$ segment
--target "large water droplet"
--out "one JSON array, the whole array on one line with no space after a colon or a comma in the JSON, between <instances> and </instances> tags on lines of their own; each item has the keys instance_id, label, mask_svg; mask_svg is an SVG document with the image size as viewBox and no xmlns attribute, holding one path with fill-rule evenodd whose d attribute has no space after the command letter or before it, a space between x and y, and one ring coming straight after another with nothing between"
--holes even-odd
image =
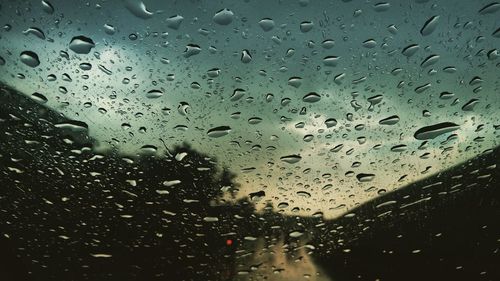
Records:
<instances>
[{"instance_id":1,"label":"large water droplet","mask_svg":"<svg viewBox=\"0 0 500 281\"><path fill-rule=\"evenodd\" d=\"M178 30L184 18L183 17L179 15L169 17L166 21L167 27L171 28L175 30Z\"/></svg>"},{"instance_id":2,"label":"large water droplet","mask_svg":"<svg viewBox=\"0 0 500 281\"><path fill-rule=\"evenodd\" d=\"M252 58L252 57L249 51L245 49L244 49L241 54L241 60L243 63L247 63L251 62Z\"/></svg>"},{"instance_id":3,"label":"large water droplet","mask_svg":"<svg viewBox=\"0 0 500 281\"><path fill-rule=\"evenodd\" d=\"M232 22L234 17L234 13L230 10L226 8L224 8L216 13L213 18L213 21L218 24L221 25L228 25Z\"/></svg>"},{"instance_id":4,"label":"large water droplet","mask_svg":"<svg viewBox=\"0 0 500 281\"><path fill-rule=\"evenodd\" d=\"M400 118L398 117L400 116L394 115L391 116L383 119L382 118L379 122L380 125L393 125L399 122Z\"/></svg>"},{"instance_id":5,"label":"large water droplet","mask_svg":"<svg viewBox=\"0 0 500 281\"><path fill-rule=\"evenodd\" d=\"M147 19L152 17L153 13L148 11L145 5L142 1L138 0L126 0L125 3L125 7L135 16L142 19Z\"/></svg>"},{"instance_id":6,"label":"large water droplet","mask_svg":"<svg viewBox=\"0 0 500 281\"><path fill-rule=\"evenodd\" d=\"M37 67L40 63L38 55L34 52L30 51L23 51L20 55L20 60L25 64L31 67Z\"/></svg>"},{"instance_id":7,"label":"large water droplet","mask_svg":"<svg viewBox=\"0 0 500 281\"><path fill-rule=\"evenodd\" d=\"M437 16L433 16L426 21L420 31L420 33L424 36L430 35L433 31L434 32L438 24L439 18L439 16L435 15Z\"/></svg>"},{"instance_id":8,"label":"large water droplet","mask_svg":"<svg viewBox=\"0 0 500 281\"><path fill-rule=\"evenodd\" d=\"M27 35L31 34L34 35L39 38L43 40L45 39L45 35L43 31L38 28L34 27L31 27L22 32L24 33L23 34Z\"/></svg>"},{"instance_id":9,"label":"large water droplet","mask_svg":"<svg viewBox=\"0 0 500 281\"><path fill-rule=\"evenodd\" d=\"M300 161L303 158L299 155L295 155L295 154L293 155L289 155L280 157L280 160L287 163L292 164L294 164Z\"/></svg>"},{"instance_id":10,"label":"large water droplet","mask_svg":"<svg viewBox=\"0 0 500 281\"><path fill-rule=\"evenodd\" d=\"M375 177L375 175L374 174L364 173L359 173L361 174L357 174L356 177L359 182L367 182L372 181Z\"/></svg>"},{"instance_id":11,"label":"large water droplet","mask_svg":"<svg viewBox=\"0 0 500 281\"><path fill-rule=\"evenodd\" d=\"M201 51L202 50L200 46L195 44L189 44L186 46L183 56L184 54L184 57L188 58L195 55L199 54Z\"/></svg>"},{"instance_id":12,"label":"large water droplet","mask_svg":"<svg viewBox=\"0 0 500 281\"><path fill-rule=\"evenodd\" d=\"M488 14L494 13L499 10L500 10L500 3L496 2L494 2L489 4L488 4L479 10L479 14L483 15Z\"/></svg>"},{"instance_id":13,"label":"large water droplet","mask_svg":"<svg viewBox=\"0 0 500 281\"><path fill-rule=\"evenodd\" d=\"M305 102L311 103L318 102L321 98L322 97L318 94L314 92L312 92L305 95L302 100Z\"/></svg>"},{"instance_id":14,"label":"large water droplet","mask_svg":"<svg viewBox=\"0 0 500 281\"><path fill-rule=\"evenodd\" d=\"M146 93L146 97L151 99L155 99L160 97L163 96L163 91L156 89L152 89L154 90L151 90Z\"/></svg>"},{"instance_id":15,"label":"large water droplet","mask_svg":"<svg viewBox=\"0 0 500 281\"><path fill-rule=\"evenodd\" d=\"M440 123L429 126L423 127L417 130L414 135L415 139L420 140L433 139L438 136L446 133L454 131L460 128L460 126L454 123L450 122L442 122L444 123Z\"/></svg>"},{"instance_id":16,"label":"large water droplet","mask_svg":"<svg viewBox=\"0 0 500 281\"><path fill-rule=\"evenodd\" d=\"M275 24L273 20L269 18L264 18L259 21L259 24L263 31L267 31L265 32L272 30L274 28Z\"/></svg>"},{"instance_id":17,"label":"large water droplet","mask_svg":"<svg viewBox=\"0 0 500 281\"><path fill-rule=\"evenodd\" d=\"M88 54L93 47L95 47L95 45L92 39L81 35L79 36L73 37L71 41L70 40L69 48L73 51L78 54Z\"/></svg>"},{"instance_id":18,"label":"large water droplet","mask_svg":"<svg viewBox=\"0 0 500 281\"><path fill-rule=\"evenodd\" d=\"M41 1L42 5L42 8L45 12L49 14L53 14L54 12L54 8L52 4L48 1L44 0Z\"/></svg>"},{"instance_id":19,"label":"large water droplet","mask_svg":"<svg viewBox=\"0 0 500 281\"><path fill-rule=\"evenodd\" d=\"M300 28L301 32L305 33L310 31L314 27L314 23L310 21L304 21L300 23Z\"/></svg>"},{"instance_id":20,"label":"large water droplet","mask_svg":"<svg viewBox=\"0 0 500 281\"><path fill-rule=\"evenodd\" d=\"M210 137L216 138L224 136L230 133L231 129L229 126L218 126L220 127L215 127L207 131L207 135Z\"/></svg>"}]
</instances>

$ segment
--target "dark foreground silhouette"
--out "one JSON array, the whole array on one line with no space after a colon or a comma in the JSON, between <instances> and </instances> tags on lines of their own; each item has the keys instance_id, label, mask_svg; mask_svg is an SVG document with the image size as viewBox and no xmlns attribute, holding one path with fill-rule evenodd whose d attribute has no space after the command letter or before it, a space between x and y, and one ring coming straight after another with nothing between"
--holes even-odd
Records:
<instances>
[{"instance_id":1,"label":"dark foreground silhouette","mask_svg":"<svg viewBox=\"0 0 500 281\"><path fill-rule=\"evenodd\" d=\"M91 149L93 142L83 124L72 121L3 86L0 95L0 280L236 280L241 277L260 281L266 277L243 277L237 272L246 267L250 273L261 265L245 264L241 256L256 250L250 237L260 238L270 243L283 236L290 253L307 244L309 254L332 280L500 280L500 199L498 159L500 150L496 149L442 173L375 199L353 210L347 216L334 220L324 220L320 217L293 217L276 214L270 205L263 214L257 214L250 198L227 204L220 198L224 189L229 192L237 186L233 175L226 171L217 171L216 160L193 150L186 145L170 149L171 156L160 157L149 155L128 159L114 151L96 155ZM180 153L188 153L180 162L174 158ZM303 233L297 237L290 233Z\"/></svg>"}]
</instances>

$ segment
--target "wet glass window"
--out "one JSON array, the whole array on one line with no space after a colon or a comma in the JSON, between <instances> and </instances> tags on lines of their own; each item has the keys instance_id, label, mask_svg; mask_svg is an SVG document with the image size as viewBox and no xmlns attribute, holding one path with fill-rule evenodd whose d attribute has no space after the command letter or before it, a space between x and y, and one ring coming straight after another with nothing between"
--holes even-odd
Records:
<instances>
[{"instance_id":1,"label":"wet glass window","mask_svg":"<svg viewBox=\"0 0 500 281\"><path fill-rule=\"evenodd\" d=\"M0 280L321 280L500 280L500 173L498 165L500 154L500 3L488 0L463 1L411 0L399 1L345 0L84 0L0 0Z\"/></svg>"}]
</instances>

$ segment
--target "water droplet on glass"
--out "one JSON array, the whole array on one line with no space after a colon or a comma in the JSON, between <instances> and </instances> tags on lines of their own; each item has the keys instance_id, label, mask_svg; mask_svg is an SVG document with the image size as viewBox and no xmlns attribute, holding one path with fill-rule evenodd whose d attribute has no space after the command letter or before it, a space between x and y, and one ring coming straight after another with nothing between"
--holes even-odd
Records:
<instances>
[{"instance_id":1,"label":"water droplet on glass","mask_svg":"<svg viewBox=\"0 0 500 281\"><path fill-rule=\"evenodd\" d=\"M330 128L333 127L337 125L337 120L334 118L330 118L326 120L325 121L325 125L328 127L326 128Z\"/></svg>"},{"instance_id":2,"label":"water droplet on glass","mask_svg":"<svg viewBox=\"0 0 500 281\"><path fill-rule=\"evenodd\" d=\"M446 133L454 131L460 128L460 126L454 123L450 122L442 122L444 123L440 123L429 126L423 127L417 130L414 135L415 139L420 140L434 139L436 137Z\"/></svg>"},{"instance_id":3,"label":"water droplet on glass","mask_svg":"<svg viewBox=\"0 0 500 281\"><path fill-rule=\"evenodd\" d=\"M393 125L399 122L400 118L398 117L400 116L394 115L391 116L383 119L382 118L379 122L380 125Z\"/></svg>"},{"instance_id":4,"label":"water droplet on glass","mask_svg":"<svg viewBox=\"0 0 500 281\"><path fill-rule=\"evenodd\" d=\"M309 32L314 27L314 23L310 21L304 21L300 23L300 31L304 33Z\"/></svg>"},{"instance_id":5,"label":"water droplet on glass","mask_svg":"<svg viewBox=\"0 0 500 281\"><path fill-rule=\"evenodd\" d=\"M69 49L78 54L87 54L89 53L91 49L95 47L95 45L92 39L81 35L79 36L73 37L69 45Z\"/></svg>"},{"instance_id":6,"label":"water droplet on glass","mask_svg":"<svg viewBox=\"0 0 500 281\"><path fill-rule=\"evenodd\" d=\"M321 46L326 49L330 49L335 45L335 41L331 39L327 39L325 40L321 43Z\"/></svg>"},{"instance_id":7,"label":"water droplet on glass","mask_svg":"<svg viewBox=\"0 0 500 281\"><path fill-rule=\"evenodd\" d=\"M299 155L295 155L295 154L293 155L289 155L280 157L280 160L287 163L292 164L294 164L300 161L303 158Z\"/></svg>"},{"instance_id":8,"label":"water droplet on glass","mask_svg":"<svg viewBox=\"0 0 500 281\"><path fill-rule=\"evenodd\" d=\"M427 20L424 24L420 31L420 33L424 36L430 35L433 31L434 32L438 24L439 18L439 16L433 16Z\"/></svg>"},{"instance_id":9,"label":"water droplet on glass","mask_svg":"<svg viewBox=\"0 0 500 281\"><path fill-rule=\"evenodd\" d=\"M386 2L379 2L381 3L376 3L373 7L376 12L383 12L389 10L390 6L390 3Z\"/></svg>"},{"instance_id":10,"label":"water droplet on glass","mask_svg":"<svg viewBox=\"0 0 500 281\"><path fill-rule=\"evenodd\" d=\"M248 123L252 125L259 124L262 120L262 118L258 117L253 117L248 119Z\"/></svg>"},{"instance_id":11,"label":"water droplet on glass","mask_svg":"<svg viewBox=\"0 0 500 281\"><path fill-rule=\"evenodd\" d=\"M267 32L268 31L272 30L274 28L275 24L273 20L269 18L264 18L259 21L259 25L262 29L262 30Z\"/></svg>"},{"instance_id":12,"label":"water droplet on glass","mask_svg":"<svg viewBox=\"0 0 500 281\"><path fill-rule=\"evenodd\" d=\"M152 17L153 13L148 11L145 5L142 1L138 0L125 0L125 7L135 16L142 19L147 19Z\"/></svg>"},{"instance_id":13,"label":"water droplet on glass","mask_svg":"<svg viewBox=\"0 0 500 281\"><path fill-rule=\"evenodd\" d=\"M43 94L36 92L31 95L32 99L42 104L46 103L48 100Z\"/></svg>"},{"instance_id":14,"label":"water droplet on glass","mask_svg":"<svg viewBox=\"0 0 500 281\"><path fill-rule=\"evenodd\" d=\"M467 111L472 111L479 101L478 99L472 99L467 102L467 103L463 105L462 110Z\"/></svg>"},{"instance_id":15,"label":"water droplet on glass","mask_svg":"<svg viewBox=\"0 0 500 281\"><path fill-rule=\"evenodd\" d=\"M335 56L328 56L323 59L323 64L326 66L333 67L337 66L338 62L340 58L341 57Z\"/></svg>"},{"instance_id":16,"label":"water droplet on glass","mask_svg":"<svg viewBox=\"0 0 500 281\"><path fill-rule=\"evenodd\" d=\"M23 34L27 35L31 34L43 40L45 39L45 35L43 31L38 28L35 27L31 27L22 32L24 33Z\"/></svg>"},{"instance_id":17,"label":"water droplet on glass","mask_svg":"<svg viewBox=\"0 0 500 281\"><path fill-rule=\"evenodd\" d=\"M376 47L377 43L374 39L369 39L367 40L366 40L362 43L363 47L368 48L372 48Z\"/></svg>"},{"instance_id":18,"label":"water droplet on glass","mask_svg":"<svg viewBox=\"0 0 500 281\"><path fill-rule=\"evenodd\" d=\"M312 92L305 95L302 100L305 102L311 103L318 102L321 98L322 97L318 94L314 92Z\"/></svg>"},{"instance_id":19,"label":"water droplet on glass","mask_svg":"<svg viewBox=\"0 0 500 281\"><path fill-rule=\"evenodd\" d=\"M45 12L49 14L53 14L54 12L54 8L52 4L48 1L44 0L41 1L42 5L42 8Z\"/></svg>"},{"instance_id":20,"label":"water droplet on glass","mask_svg":"<svg viewBox=\"0 0 500 281\"><path fill-rule=\"evenodd\" d=\"M176 15L169 17L166 21L166 23L167 27L171 28L175 30L178 30L181 24L184 19L182 16L178 15Z\"/></svg>"},{"instance_id":21,"label":"water droplet on glass","mask_svg":"<svg viewBox=\"0 0 500 281\"><path fill-rule=\"evenodd\" d=\"M224 136L230 133L231 129L229 126L218 126L220 127L215 127L207 131L207 135L210 137L216 138Z\"/></svg>"},{"instance_id":22,"label":"water droplet on glass","mask_svg":"<svg viewBox=\"0 0 500 281\"><path fill-rule=\"evenodd\" d=\"M300 77L290 77L288 81L288 85L289 85L296 88L300 87L302 83L302 78Z\"/></svg>"},{"instance_id":23,"label":"water droplet on glass","mask_svg":"<svg viewBox=\"0 0 500 281\"><path fill-rule=\"evenodd\" d=\"M34 52L30 51L23 51L20 55L20 60L26 65L32 67L37 67L40 63L38 55Z\"/></svg>"},{"instance_id":24,"label":"water droplet on glass","mask_svg":"<svg viewBox=\"0 0 500 281\"><path fill-rule=\"evenodd\" d=\"M417 44L412 44L407 46L402 50L402 54L405 56L409 57L413 56L419 49L421 47Z\"/></svg>"},{"instance_id":25,"label":"water droplet on glass","mask_svg":"<svg viewBox=\"0 0 500 281\"><path fill-rule=\"evenodd\" d=\"M80 63L79 65L80 69L84 70L85 71L91 70L92 69L92 65L89 63Z\"/></svg>"},{"instance_id":26,"label":"water droplet on glass","mask_svg":"<svg viewBox=\"0 0 500 281\"><path fill-rule=\"evenodd\" d=\"M115 34L116 30L115 27L109 24L104 24L104 26L103 27L106 34L111 35Z\"/></svg>"},{"instance_id":27,"label":"water droplet on glass","mask_svg":"<svg viewBox=\"0 0 500 281\"><path fill-rule=\"evenodd\" d=\"M241 62L246 63L247 63L251 62L252 58L252 57L249 51L245 49L244 49L241 54Z\"/></svg>"},{"instance_id":28,"label":"water droplet on glass","mask_svg":"<svg viewBox=\"0 0 500 281\"><path fill-rule=\"evenodd\" d=\"M153 89L151 90L146 93L146 97L151 99L155 99L160 97L163 96L163 91L157 89Z\"/></svg>"},{"instance_id":29,"label":"water droplet on glass","mask_svg":"<svg viewBox=\"0 0 500 281\"><path fill-rule=\"evenodd\" d=\"M237 101L242 98L245 94L246 91L242 89L238 88L234 90L233 93L230 98L230 101Z\"/></svg>"},{"instance_id":30,"label":"water droplet on glass","mask_svg":"<svg viewBox=\"0 0 500 281\"><path fill-rule=\"evenodd\" d=\"M226 8L225 8L215 13L215 15L213 17L213 21L218 24L221 25L228 25L232 22L234 17L234 13L230 10Z\"/></svg>"},{"instance_id":31,"label":"water droplet on glass","mask_svg":"<svg viewBox=\"0 0 500 281\"><path fill-rule=\"evenodd\" d=\"M357 174L356 177L359 182L369 182L373 180L375 176L374 174L364 173L359 173L361 174Z\"/></svg>"},{"instance_id":32,"label":"water droplet on glass","mask_svg":"<svg viewBox=\"0 0 500 281\"><path fill-rule=\"evenodd\" d=\"M195 55L199 54L201 51L202 50L200 46L195 44L188 44L186 46L183 56L184 54L184 57L188 58Z\"/></svg>"},{"instance_id":33,"label":"water droplet on glass","mask_svg":"<svg viewBox=\"0 0 500 281\"><path fill-rule=\"evenodd\" d=\"M495 2L488 4L479 10L479 14L483 15L488 14L494 13L500 10L500 3L496 2Z\"/></svg>"}]
</instances>

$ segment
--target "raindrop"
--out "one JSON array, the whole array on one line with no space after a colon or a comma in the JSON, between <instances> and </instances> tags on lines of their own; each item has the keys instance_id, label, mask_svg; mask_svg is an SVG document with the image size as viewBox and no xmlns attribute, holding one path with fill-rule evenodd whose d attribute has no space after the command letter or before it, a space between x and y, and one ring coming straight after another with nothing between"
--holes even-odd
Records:
<instances>
[{"instance_id":1,"label":"raindrop","mask_svg":"<svg viewBox=\"0 0 500 281\"><path fill-rule=\"evenodd\" d=\"M289 155L280 157L280 160L287 163L292 164L294 164L300 161L302 158L301 156L293 154L294 155Z\"/></svg>"},{"instance_id":2,"label":"raindrop","mask_svg":"<svg viewBox=\"0 0 500 281\"><path fill-rule=\"evenodd\" d=\"M478 99L472 99L468 101L462 108L462 110L467 111L472 111L479 101Z\"/></svg>"},{"instance_id":3,"label":"raindrop","mask_svg":"<svg viewBox=\"0 0 500 281\"><path fill-rule=\"evenodd\" d=\"M377 12L383 12L389 10L390 6L390 3L386 2L381 2L374 5L374 10Z\"/></svg>"},{"instance_id":4,"label":"raindrop","mask_svg":"<svg viewBox=\"0 0 500 281\"><path fill-rule=\"evenodd\" d=\"M248 123L252 125L259 124L262 120L262 118L258 117L253 117L248 119Z\"/></svg>"},{"instance_id":5,"label":"raindrop","mask_svg":"<svg viewBox=\"0 0 500 281\"><path fill-rule=\"evenodd\" d=\"M48 1L44 0L41 1L42 5L42 8L45 12L49 14L53 14L54 12L54 8L52 4Z\"/></svg>"},{"instance_id":6,"label":"raindrop","mask_svg":"<svg viewBox=\"0 0 500 281\"><path fill-rule=\"evenodd\" d=\"M66 129L68 129L74 131L86 131L88 130L88 126L85 122L73 120L69 120L67 121L53 125L57 128Z\"/></svg>"},{"instance_id":7,"label":"raindrop","mask_svg":"<svg viewBox=\"0 0 500 281\"><path fill-rule=\"evenodd\" d=\"M213 17L213 21L218 24L221 25L228 25L232 22L234 17L234 13L230 10L226 8L225 8L215 13L215 15Z\"/></svg>"},{"instance_id":8,"label":"raindrop","mask_svg":"<svg viewBox=\"0 0 500 281\"><path fill-rule=\"evenodd\" d=\"M188 44L185 49L184 54L183 54L185 58L188 58L195 55L199 54L201 51L201 47L195 44Z\"/></svg>"},{"instance_id":9,"label":"raindrop","mask_svg":"<svg viewBox=\"0 0 500 281\"><path fill-rule=\"evenodd\" d=\"M325 121L325 125L328 127L326 128L330 128L333 127L337 125L337 120L334 118L330 118L326 120Z\"/></svg>"},{"instance_id":10,"label":"raindrop","mask_svg":"<svg viewBox=\"0 0 500 281\"><path fill-rule=\"evenodd\" d=\"M109 24L104 24L104 30L106 34L111 35L115 34L116 30L115 27Z\"/></svg>"},{"instance_id":11,"label":"raindrop","mask_svg":"<svg viewBox=\"0 0 500 281\"><path fill-rule=\"evenodd\" d=\"M183 116L187 116L188 112L187 112L190 107L190 105L186 102L180 102L178 106L178 110L179 114L181 114Z\"/></svg>"},{"instance_id":12,"label":"raindrop","mask_svg":"<svg viewBox=\"0 0 500 281\"><path fill-rule=\"evenodd\" d=\"M175 30L178 30L181 24L184 19L183 17L179 15L174 15L176 16L172 16L167 19L166 22L167 27L171 28Z\"/></svg>"},{"instance_id":13,"label":"raindrop","mask_svg":"<svg viewBox=\"0 0 500 281\"><path fill-rule=\"evenodd\" d=\"M499 10L500 10L500 3L496 2L494 2L485 6L479 10L479 14L483 15L488 14L494 13Z\"/></svg>"},{"instance_id":14,"label":"raindrop","mask_svg":"<svg viewBox=\"0 0 500 281\"><path fill-rule=\"evenodd\" d=\"M301 32L305 33L311 31L314 26L313 22L309 21L304 21L300 23L300 28Z\"/></svg>"},{"instance_id":15,"label":"raindrop","mask_svg":"<svg viewBox=\"0 0 500 281\"><path fill-rule=\"evenodd\" d=\"M29 51L24 51L20 54L20 58L21 62L22 62L28 66L33 67L33 68L38 66L40 63L38 56L35 52Z\"/></svg>"},{"instance_id":16,"label":"raindrop","mask_svg":"<svg viewBox=\"0 0 500 281\"><path fill-rule=\"evenodd\" d=\"M399 145L398 145L391 147L391 151L394 152L402 152L406 150L407 150L407 145L401 144Z\"/></svg>"},{"instance_id":17,"label":"raindrop","mask_svg":"<svg viewBox=\"0 0 500 281\"><path fill-rule=\"evenodd\" d=\"M427 67L434 64L439 60L440 56L435 54L428 56L427 58L422 61L421 66L423 68Z\"/></svg>"},{"instance_id":18,"label":"raindrop","mask_svg":"<svg viewBox=\"0 0 500 281\"><path fill-rule=\"evenodd\" d=\"M435 15L437 16L433 16L426 21L420 31L420 33L424 36L430 35L433 31L434 32L438 24L439 18L439 16Z\"/></svg>"},{"instance_id":19,"label":"raindrop","mask_svg":"<svg viewBox=\"0 0 500 281\"><path fill-rule=\"evenodd\" d=\"M43 31L38 28L34 27L31 27L22 32L24 35L28 35L30 34L34 35L39 38L43 40L45 39L45 35Z\"/></svg>"},{"instance_id":20,"label":"raindrop","mask_svg":"<svg viewBox=\"0 0 500 281\"><path fill-rule=\"evenodd\" d=\"M440 123L429 126L423 127L417 130L414 135L415 139L420 140L434 139L436 137L446 133L454 131L460 128L460 126L454 123L450 122L442 122L444 123Z\"/></svg>"},{"instance_id":21,"label":"raindrop","mask_svg":"<svg viewBox=\"0 0 500 281\"><path fill-rule=\"evenodd\" d=\"M84 70L85 71L91 70L92 69L92 65L89 63L80 63L79 65L80 69Z\"/></svg>"},{"instance_id":22,"label":"raindrop","mask_svg":"<svg viewBox=\"0 0 500 281\"><path fill-rule=\"evenodd\" d=\"M290 77L288 81L288 85L289 85L296 88L300 87L302 83L302 78L300 77Z\"/></svg>"},{"instance_id":23,"label":"raindrop","mask_svg":"<svg viewBox=\"0 0 500 281\"><path fill-rule=\"evenodd\" d=\"M333 67L337 66L338 62L340 58L341 57L335 56L328 56L323 59L323 64L326 66Z\"/></svg>"},{"instance_id":24,"label":"raindrop","mask_svg":"<svg viewBox=\"0 0 500 281\"><path fill-rule=\"evenodd\" d=\"M302 232L296 231L292 231L294 232L290 232L289 235L290 237L295 238L301 237L304 233Z\"/></svg>"},{"instance_id":25,"label":"raindrop","mask_svg":"<svg viewBox=\"0 0 500 281\"><path fill-rule=\"evenodd\" d=\"M377 43L374 39L369 39L367 40L362 43L363 47L368 48L372 48L376 47Z\"/></svg>"},{"instance_id":26,"label":"raindrop","mask_svg":"<svg viewBox=\"0 0 500 281\"><path fill-rule=\"evenodd\" d=\"M407 46L402 50L402 54L405 56L409 57L413 56L419 49L421 47L417 44L412 44Z\"/></svg>"},{"instance_id":27,"label":"raindrop","mask_svg":"<svg viewBox=\"0 0 500 281\"><path fill-rule=\"evenodd\" d=\"M455 96L454 95L454 94L449 92L443 92L440 94L440 98L443 99L450 99Z\"/></svg>"},{"instance_id":28,"label":"raindrop","mask_svg":"<svg viewBox=\"0 0 500 281\"><path fill-rule=\"evenodd\" d=\"M374 174L362 173L358 174L357 173L356 177L359 182L369 182L373 180L375 176Z\"/></svg>"},{"instance_id":29,"label":"raindrop","mask_svg":"<svg viewBox=\"0 0 500 281\"><path fill-rule=\"evenodd\" d=\"M93 47L95 47L95 45L92 39L84 36L77 36L72 38L69 45L69 49L73 51L78 54L88 54Z\"/></svg>"},{"instance_id":30,"label":"raindrop","mask_svg":"<svg viewBox=\"0 0 500 281\"><path fill-rule=\"evenodd\" d=\"M308 192L304 191L298 191L296 194L301 197L308 198L312 197L310 196L312 195Z\"/></svg>"},{"instance_id":31,"label":"raindrop","mask_svg":"<svg viewBox=\"0 0 500 281\"><path fill-rule=\"evenodd\" d=\"M148 11L145 5L142 1L138 0L126 0L125 3L125 7L135 16L142 19L147 19L152 17L153 13Z\"/></svg>"},{"instance_id":32,"label":"raindrop","mask_svg":"<svg viewBox=\"0 0 500 281\"><path fill-rule=\"evenodd\" d=\"M335 41L331 39L327 39L325 40L321 43L321 46L326 49L330 49L335 45Z\"/></svg>"},{"instance_id":33,"label":"raindrop","mask_svg":"<svg viewBox=\"0 0 500 281\"><path fill-rule=\"evenodd\" d=\"M237 101L242 98L245 94L246 91L242 89L238 88L234 90L233 93L230 98L230 101Z\"/></svg>"},{"instance_id":34,"label":"raindrop","mask_svg":"<svg viewBox=\"0 0 500 281\"><path fill-rule=\"evenodd\" d=\"M286 202L282 202L278 204L278 208L282 209L285 208L289 207L289 204Z\"/></svg>"},{"instance_id":35,"label":"raindrop","mask_svg":"<svg viewBox=\"0 0 500 281\"><path fill-rule=\"evenodd\" d=\"M314 92L312 92L307 94L302 98L303 102L313 103L318 102L321 98L322 97L318 94Z\"/></svg>"},{"instance_id":36,"label":"raindrop","mask_svg":"<svg viewBox=\"0 0 500 281\"><path fill-rule=\"evenodd\" d=\"M146 93L146 97L151 99L155 99L160 97L164 95L163 91L157 89L153 89L151 90Z\"/></svg>"},{"instance_id":37,"label":"raindrop","mask_svg":"<svg viewBox=\"0 0 500 281\"><path fill-rule=\"evenodd\" d=\"M263 31L267 32L268 31L272 30L274 28L275 24L273 20L269 18L264 18L259 21L259 24Z\"/></svg>"},{"instance_id":38,"label":"raindrop","mask_svg":"<svg viewBox=\"0 0 500 281\"><path fill-rule=\"evenodd\" d=\"M43 94L36 92L31 95L32 99L42 104L46 103L48 100Z\"/></svg>"},{"instance_id":39,"label":"raindrop","mask_svg":"<svg viewBox=\"0 0 500 281\"><path fill-rule=\"evenodd\" d=\"M500 27L496 29L492 34L493 37L500 38Z\"/></svg>"},{"instance_id":40,"label":"raindrop","mask_svg":"<svg viewBox=\"0 0 500 281\"><path fill-rule=\"evenodd\" d=\"M151 154L153 154L157 152L157 147L153 145L145 145L140 148L140 149L142 153ZM164 184L165 186L165 183Z\"/></svg>"},{"instance_id":41,"label":"raindrop","mask_svg":"<svg viewBox=\"0 0 500 281\"><path fill-rule=\"evenodd\" d=\"M207 135L210 137L216 138L224 136L230 133L231 129L229 126L218 126L220 127L215 127L207 131Z\"/></svg>"},{"instance_id":42,"label":"raindrop","mask_svg":"<svg viewBox=\"0 0 500 281\"><path fill-rule=\"evenodd\" d=\"M244 49L241 54L241 60L243 63L247 63L251 62L252 58L252 57L249 51L245 49Z\"/></svg>"},{"instance_id":43,"label":"raindrop","mask_svg":"<svg viewBox=\"0 0 500 281\"><path fill-rule=\"evenodd\" d=\"M383 119L382 118L379 122L380 125L393 125L399 122L400 118L398 117L400 116L394 115L391 116Z\"/></svg>"}]
</instances>

